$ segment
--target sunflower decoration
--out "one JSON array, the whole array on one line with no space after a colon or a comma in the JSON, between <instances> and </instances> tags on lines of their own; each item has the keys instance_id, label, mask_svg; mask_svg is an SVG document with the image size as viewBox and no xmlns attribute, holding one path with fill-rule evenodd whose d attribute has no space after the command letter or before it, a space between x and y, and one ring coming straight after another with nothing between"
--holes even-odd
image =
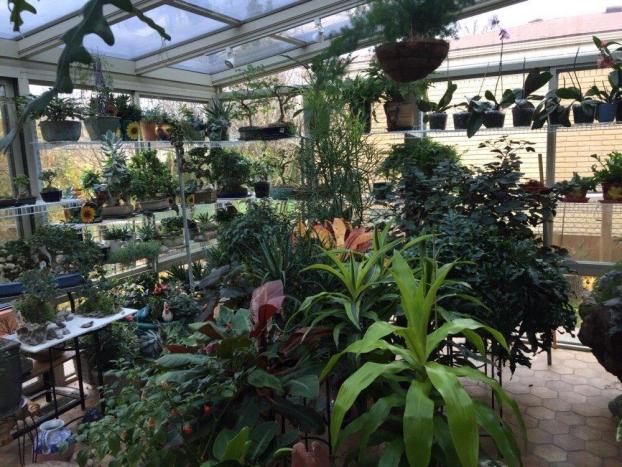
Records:
<instances>
[{"instance_id":1,"label":"sunflower decoration","mask_svg":"<svg viewBox=\"0 0 622 467\"><path fill-rule=\"evenodd\" d=\"M186 197L186 204L191 207L195 205L195 196L193 192L192 194L188 194Z\"/></svg>"},{"instance_id":2,"label":"sunflower decoration","mask_svg":"<svg viewBox=\"0 0 622 467\"><path fill-rule=\"evenodd\" d=\"M92 206L87 204L83 206L82 205L80 212L80 218L83 223L87 224L92 223L95 221L96 217L96 209Z\"/></svg>"},{"instance_id":3,"label":"sunflower decoration","mask_svg":"<svg viewBox=\"0 0 622 467\"><path fill-rule=\"evenodd\" d=\"M126 128L126 133L129 139L133 141L135 141L139 140L140 136L140 124L137 122L131 122Z\"/></svg>"}]
</instances>

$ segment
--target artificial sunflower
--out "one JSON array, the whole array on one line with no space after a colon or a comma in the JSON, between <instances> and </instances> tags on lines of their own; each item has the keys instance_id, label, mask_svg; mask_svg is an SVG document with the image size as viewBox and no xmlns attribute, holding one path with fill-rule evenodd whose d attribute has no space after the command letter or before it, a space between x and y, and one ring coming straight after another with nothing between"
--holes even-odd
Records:
<instances>
[{"instance_id":1,"label":"artificial sunflower","mask_svg":"<svg viewBox=\"0 0 622 467\"><path fill-rule=\"evenodd\" d=\"M80 217L82 222L88 224L88 223L92 223L95 221L96 215L96 210L94 207L87 205L83 205L80 211Z\"/></svg>"},{"instance_id":2,"label":"artificial sunflower","mask_svg":"<svg viewBox=\"0 0 622 467\"><path fill-rule=\"evenodd\" d=\"M135 141L139 139L140 137L140 124L137 122L131 122L126 128L126 133L129 139Z\"/></svg>"},{"instance_id":3,"label":"artificial sunflower","mask_svg":"<svg viewBox=\"0 0 622 467\"><path fill-rule=\"evenodd\" d=\"M194 194L190 194L186 196L186 204L190 206L194 206L195 202L195 196Z\"/></svg>"}]
</instances>

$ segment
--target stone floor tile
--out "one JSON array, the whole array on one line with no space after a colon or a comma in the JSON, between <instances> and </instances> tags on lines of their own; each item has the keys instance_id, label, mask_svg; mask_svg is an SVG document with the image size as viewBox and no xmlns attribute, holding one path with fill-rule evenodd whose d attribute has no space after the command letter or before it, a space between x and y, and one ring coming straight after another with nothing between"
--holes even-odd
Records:
<instances>
[{"instance_id":1,"label":"stone floor tile","mask_svg":"<svg viewBox=\"0 0 622 467\"><path fill-rule=\"evenodd\" d=\"M612 425L617 423L615 419L611 416L612 417L589 417L585 419L587 425L594 428L599 429L603 429L603 427L608 427Z\"/></svg>"},{"instance_id":2,"label":"stone floor tile","mask_svg":"<svg viewBox=\"0 0 622 467\"><path fill-rule=\"evenodd\" d=\"M580 384L581 385L576 385L573 390L577 393L581 394L585 396L600 396L600 389L597 388L591 385L587 384L582 385Z\"/></svg>"},{"instance_id":3,"label":"stone floor tile","mask_svg":"<svg viewBox=\"0 0 622 467\"><path fill-rule=\"evenodd\" d=\"M542 399L558 398L558 392L548 388L546 387L538 386L536 387L532 387L531 389L531 393L536 396Z\"/></svg>"},{"instance_id":4,"label":"stone floor tile","mask_svg":"<svg viewBox=\"0 0 622 467\"><path fill-rule=\"evenodd\" d=\"M602 458L616 458L619 454L619 449L607 441L601 439L599 440L589 440L585 442L585 446L587 451L593 454Z\"/></svg>"},{"instance_id":5,"label":"stone floor tile","mask_svg":"<svg viewBox=\"0 0 622 467\"><path fill-rule=\"evenodd\" d=\"M569 425L586 425L586 417L569 411L567 412L556 412L556 419L560 421Z\"/></svg>"},{"instance_id":6,"label":"stone floor tile","mask_svg":"<svg viewBox=\"0 0 622 467\"><path fill-rule=\"evenodd\" d=\"M618 459L605 459L604 462L604 466L602 467L622 467L622 456Z\"/></svg>"},{"instance_id":7,"label":"stone floor tile","mask_svg":"<svg viewBox=\"0 0 622 467\"><path fill-rule=\"evenodd\" d=\"M566 375L561 375L561 380L569 383L573 385L582 384L587 384L588 382L588 378L574 374L570 374Z\"/></svg>"},{"instance_id":8,"label":"stone floor tile","mask_svg":"<svg viewBox=\"0 0 622 467\"><path fill-rule=\"evenodd\" d=\"M553 372L554 373L561 375L567 375L572 374L574 373L574 369L566 366L564 365L556 364L554 363L553 365L549 367L549 370Z\"/></svg>"},{"instance_id":9,"label":"stone floor tile","mask_svg":"<svg viewBox=\"0 0 622 467\"><path fill-rule=\"evenodd\" d=\"M541 420L539 423L539 428L545 431L554 435L565 434L569 433L570 429L569 425L555 419L550 420Z\"/></svg>"},{"instance_id":10,"label":"stone floor tile","mask_svg":"<svg viewBox=\"0 0 622 467\"><path fill-rule=\"evenodd\" d=\"M545 407L555 411L556 412L562 412L567 411L571 409L571 403L558 398L552 399L543 399L541 404Z\"/></svg>"},{"instance_id":11,"label":"stone floor tile","mask_svg":"<svg viewBox=\"0 0 622 467\"><path fill-rule=\"evenodd\" d=\"M572 409L575 413L586 416L606 416L609 412L605 405L599 406L601 407L590 404L584 403L572 403Z\"/></svg>"},{"instance_id":12,"label":"stone floor tile","mask_svg":"<svg viewBox=\"0 0 622 467\"><path fill-rule=\"evenodd\" d=\"M568 402L575 403L585 403L587 399L584 395L576 393L572 391L566 392L560 391L558 394L559 398Z\"/></svg>"},{"instance_id":13,"label":"stone floor tile","mask_svg":"<svg viewBox=\"0 0 622 467\"><path fill-rule=\"evenodd\" d=\"M582 426L580 425L578 426L571 427L570 433L586 441L602 439L601 438L602 433L601 430L595 429L588 426Z\"/></svg>"},{"instance_id":14,"label":"stone floor tile","mask_svg":"<svg viewBox=\"0 0 622 467\"><path fill-rule=\"evenodd\" d=\"M538 445L545 444L549 444L553 442L553 435L539 428L532 428L528 430L528 440L530 444Z\"/></svg>"},{"instance_id":15,"label":"stone floor tile","mask_svg":"<svg viewBox=\"0 0 622 467\"><path fill-rule=\"evenodd\" d=\"M553 436L553 443L563 449L567 451L577 451L585 449L585 441L573 435L569 434L559 434Z\"/></svg>"},{"instance_id":16,"label":"stone floor tile","mask_svg":"<svg viewBox=\"0 0 622 467\"><path fill-rule=\"evenodd\" d=\"M553 381L548 381L545 383L546 387L555 391L560 392L571 392L574 388L573 384L566 382L562 380L551 380Z\"/></svg>"},{"instance_id":17,"label":"stone floor tile","mask_svg":"<svg viewBox=\"0 0 622 467\"><path fill-rule=\"evenodd\" d=\"M540 398L533 394L522 394L514 396L514 397L518 404L522 407L530 407L541 406L543 401Z\"/></svg>"},{"instance_id":18,"label":"stone floor tile","mask_svg":"<svg viewBox=\"0 0 622 467\"><path fill-rule=\"evenodd\" d=\"M603 467L603 460L597 456L594 455L586 451L578 451L574 452L567 452L567 460L572 463L579 467Z\"/></svg>"},{"instance_id":19,"label":"stone floor tile","mask_svg":"<svg viewBox=\"0 0 622 467\"><path fill-rule=\"evenodd\" d=\"M549 444L539 445L534 448L533 453L537 456L549 462L561 462L566 461L568 457L568 453L564 450L555 445Z\"/></svg>"},{"instance_id":20,"label":"stone floor tile","mask_svg":"<svg viewBox=\"0 0 622 467\"><path fill-rule=\"evenodd\" d=\"M534 407L528 407L526 410L527 414L532 416L537 419L541 420L554 419L555 415L553 411L544 407L540 406Z\"/></svg>"}]
</instances>

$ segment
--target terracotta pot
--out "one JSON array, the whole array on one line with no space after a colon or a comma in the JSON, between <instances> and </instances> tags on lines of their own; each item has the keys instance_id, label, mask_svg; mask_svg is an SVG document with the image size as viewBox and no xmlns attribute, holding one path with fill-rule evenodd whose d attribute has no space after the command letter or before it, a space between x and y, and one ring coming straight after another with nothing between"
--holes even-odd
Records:
<instances>
[{"instance_id":1,"label":"terracotta pot","mask_svg":"<svg viewBox=\"0 0 622 467\"><path fill-rule=\"evenodd\" d=\"M415 127L416 104L413 102L386 102L384 106L387 122L387 127L388 131L400 131L411 130Z\"/></svg>"},{"instance_id":2,"label":"terracotta pot","mask_svg":"<svg viewBox=\"0 0 622 467\"><path fill-rule=\"evenodd\" d=\"M603 193L603 197L604 201L609 202L613 202L618 203L622 202L622 182L602 182Z\"/></svg>"},{"instance_id":3,"label":"terracotta pot","mask_svg":"<svg viewBox=\"0 0 622 467\"><path fill-rule=\"evenodd\" d=\"M376 55L383 70L394 80L401 83L405 83L415 81L426 77L440 66L447 56L449 49L449 43L443 40L431 38L424 38L422 39L415 39L398 42L390 45L384 45L376 47Z\"/></svg>"},{"instance_id":4,"label":"terracotta pot","mask_svg":"<svg viewBox=\"0 0 622 467\"><path fill-rule=\"evenodd\" d=\"M154 122L140 121L140 125L141 135L143 141L155 141L158 139L157 134L157 124Z\"/></svg>"}]
</instances>

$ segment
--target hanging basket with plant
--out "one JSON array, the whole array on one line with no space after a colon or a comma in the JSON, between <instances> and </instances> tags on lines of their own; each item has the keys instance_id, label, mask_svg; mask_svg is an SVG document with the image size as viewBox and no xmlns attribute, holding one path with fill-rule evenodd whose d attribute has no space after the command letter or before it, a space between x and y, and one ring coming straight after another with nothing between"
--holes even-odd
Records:
<instances>
[{"instance_id":1,"label":"hanging basket with plant","mask_svg":"<svg viewBox=\"0 0 622 467\"><path fill-rule=\"evenodd\" d=\"M457 31L455 23L460 12L465 8L473 4L475 0L374 0L368 8L360 8L352 19L352 26L342 31L342 35L334 40L329 50L329 54L338 55L353 51L370 43L381 42L376 48L376 55L383 70L395 81L405 83L423 79L438 68L448 55L449 43L444 38L455 37ZM373 35L377 30L377 38Z\"/></svg>"},{"instance_id":2,"label":"hanging basket with plant","mask_svg":"<svg viewBox=\"0 0 622 467\"><path fill-rule=\"evenodd\" d=\"M33 114L33 117L41 120L39 126L44 140L48 142L75 141L79 140L81 133L81 121L83 118L83 110L74 99L68 98L60 98L56 97L42 110Z\"/></svg>"}]
</instances>

